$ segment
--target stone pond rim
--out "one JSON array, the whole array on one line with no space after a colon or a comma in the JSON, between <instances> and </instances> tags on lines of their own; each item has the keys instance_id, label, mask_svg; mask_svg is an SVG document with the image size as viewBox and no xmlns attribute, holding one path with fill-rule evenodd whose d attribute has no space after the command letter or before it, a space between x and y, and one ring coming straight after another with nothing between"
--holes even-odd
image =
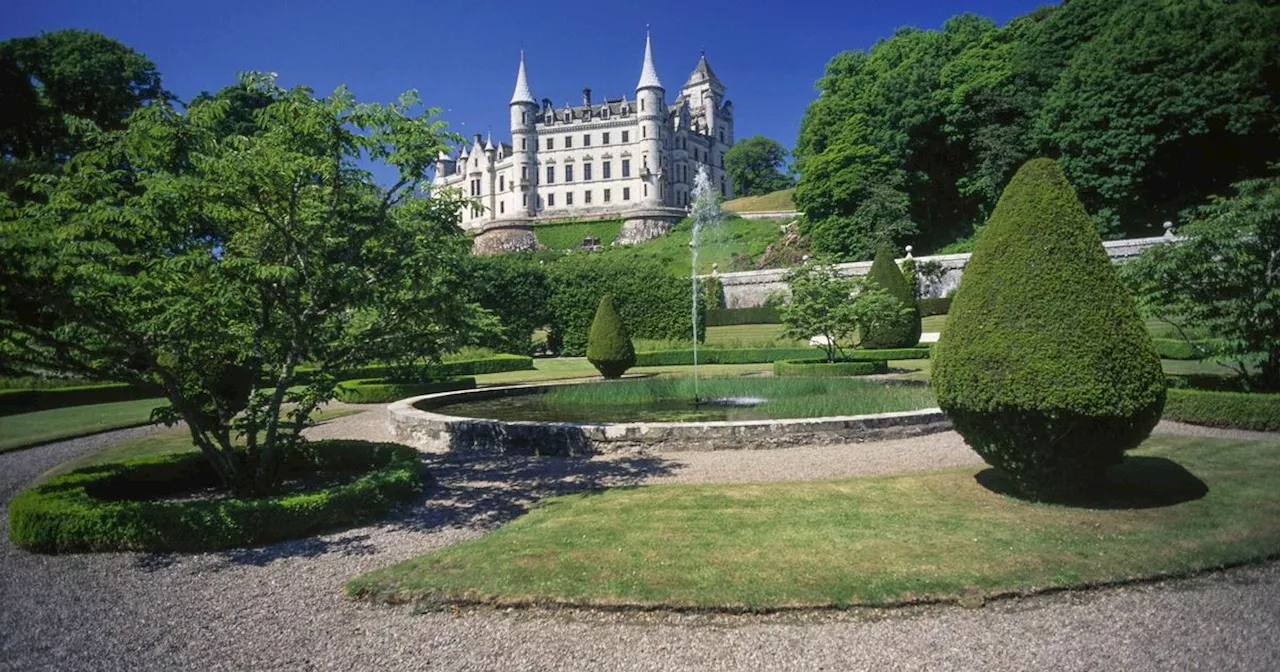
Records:
<instances>
[{"instance_id":1,"label":"stone pond rim","mask_svg":"<svg viewBox=\"0 0 1280 672\"><path fill-rule=\"evenodd\" d=\"M683 422L585 423L523 421L503 421L445 415L418 408L419 403L434 408L445 404L543 392L557 384L532 384L447 392L412 397L388 405L389 426L396 439L425 452L483 455L535 455L586 456L610 453L766 449L808 445L832 445L912 437L950 430L952 424L938 408L862 415L762 420Z\"/></svg>"}]
</instances>

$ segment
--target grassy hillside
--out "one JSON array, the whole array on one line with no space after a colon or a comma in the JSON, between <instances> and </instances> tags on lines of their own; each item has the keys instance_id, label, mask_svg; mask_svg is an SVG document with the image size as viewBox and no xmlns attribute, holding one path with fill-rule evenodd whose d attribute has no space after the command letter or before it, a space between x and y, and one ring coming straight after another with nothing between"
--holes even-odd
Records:
<instances>
[{"instance_id":1,"label":"grassy hillside","mask_svg":"<svg viewBox=\"0 0 1280 672\"><path fill-rule=\"evenodd\" d=\"M759 256L768 245L780 237L780 229L776 222L765 220L750 220L731 218L715 229L704 232L700 239L699 273L709 273L713 263L718 263L720 271L730 271L730 260L736 255L746 255L753 258ZM692 232L692 222L686 219L679 223L671 232L657 239L633 246L610 247L599 253L614 258L634 258L655 260L671 270L673 274L684 276L690 274L691 254L689 245Z\"/></svg>"},{"instance_id":2,"label":"grassy hillside","mask_svg":"<svg viewBox=\"0 0 1280 672\"><path fill-rule=\"evenodd\" d=\"M622 225L622 220L605 220L601 221L576 221L557 223L541 224L534 227L534 234L538 242L545 247L558 250L572 249L580 245L587 235L592 235L599 239L601 245L606 246L610 245L620 232Z\"/></svg>"},{"instance_id":3,"label":"grassy hillside","mask_svg":"<svg viewBox=\"0 0 1280 672\"><path fill-rule=\"evenodd\" d=\"M722 204L723 209L736 212L795 211L793 196L795 189L790 188L759 196L749 196L727 201Z\"/></svg>"}]
</instances>

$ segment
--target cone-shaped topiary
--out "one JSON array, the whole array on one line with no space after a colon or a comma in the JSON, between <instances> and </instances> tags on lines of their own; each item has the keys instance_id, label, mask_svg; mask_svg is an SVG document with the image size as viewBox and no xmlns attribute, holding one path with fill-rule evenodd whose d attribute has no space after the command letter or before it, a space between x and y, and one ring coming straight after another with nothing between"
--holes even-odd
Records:
<instances>
[{"instance_id":1,"label":"cone-shaped topiary","mask_svg":"<svg viewBox=\"0 0 1280 672\"><path fill-rule=\"evenodd\" d=\"M891 295L899 299L910 312L904 313L899 320L868 332L862 336L860 344L863 348L876 349L912 347L918 344L921 334L921 319L913 290L903 275L894 258L892 251L888 245L881 245L878 249L867 277L881 286Z\"/></svg>"},{"instance_id":2,"label":"cone-shaped topiary","mask_svg":"<svg viewBox=\"0 0 1280 672\"><path fill-rule=\"evenodd\" d=\"M1093 222L1057 165L1051 159L1035 159L1025 164L1010 181L976 243L933 358L932 383L938 402L967 442L989 464L1001 470L1024 493L1036 498L1055 498L1085 491L1105 478L1106 471L1148 436L1160 417L1165 400L1165 383L1158 354L1129 296L1114 271Z\"/></svg>"},{"instance_id":3,"label":"cone-shaped topiary","mask_svg":"<svg viewBox=\"0 0 1280 672\"><path fill-rule=\"evenodd\" d=\"M621 317L615 308L612 295L605 295L601 299L588 335L587 359L605 378L612 379L618 378L636 363L636 354L628 331Z\"/></svg>"}]
</instances>

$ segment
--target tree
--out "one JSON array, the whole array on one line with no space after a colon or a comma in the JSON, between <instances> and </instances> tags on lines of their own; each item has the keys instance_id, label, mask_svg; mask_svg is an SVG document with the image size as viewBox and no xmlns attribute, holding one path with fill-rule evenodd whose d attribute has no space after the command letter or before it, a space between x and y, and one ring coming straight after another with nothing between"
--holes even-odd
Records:
<instances>
[{"instance_id":1,"label":"tree","mask_svg":"<svg viewBox=\"0 0 1280 672\"><path fill-rule=\"evenodd\" d=\"M1280 172L1267 177L1236 183L1234 196L1219 198L1196 210L1192 220L1179 230L1181 242L1149 248L1138 259L1123 268L1145 313L1184 329L1193 325L1215 336L1210 353L1223 361L1231 361L1248 388L1263 391L1280 391Z\"/></svg>"},{"instance_id":2,"label":"tree","mask_svg":"<svg viewBox=\"0 0 1280 672\"><path fill-rule=\"evenodd\" d=\"M170 404L155 417L169 423L181 420L228 488L245 496L270 492L278 481L280 460L298 447L310 413L333 394L333 372L369 361L432 359L455 345L481 310L462 301L460 269L468 249L456 221L461 199L418 192L426 169L451 138L431 110L418 114L416 96L408 93L391 105L358 104L344 87L320 99L304 88L280 90L269 77L249 75L243 83L275 101L254 114L260 133L222 138L217 132L227 110L227 101L203 100L181 113L163 101L136 110L121 131L86 130L86 147L60 173L35 180L38 199L7 212L0 226L0 359L5 367L59 371L102 380L160 383ZM362 166L364 161L389 164L399 172L391 187L380 187ZM304 381L298 368L304 364L314 369Z\"/></svg>"},{"instance_id":3,"label":"tree","mask_svg":"<svg viewBox=\"0 0 1280 672\"><path fill-rule=\"evenodd\" d=\"M870 349L899 348L915 347L919 342L921 334L921 321L913 287L907 281L898 266L891 250L887 245L881 245L868 272L867 278L869 282L884 290L898 301L902 309L899 318L867 329L861 340L861 346Z\"/></svg>"},{"instance_id":4,"label":"tree","mask_svg":"<svg viewBox=\"0 0 1280 672\"><path fill-rule=\"evenodd\" d=\"M775 140L758 135L737 141L724 155L725 169L733 183L735 192L741 196L751 196L762 195L791 187L794 179L786 171L787 150Z\"/></svg>"},{"instance_id":5,"label":"tree","mask_svg":"<svg viewBox=\"0 0 1280 672\"><path fill-rule=\"evenodd\" d=\"M615 307L612 295L606 295L601 298L591 326L588 338L587 359L606 379L620 378L626 370L634 366L636 362L636 354L628 329Z\"/></svg>"},{"instance_id":6,"label":"tree","mask_svg":"<svg viewBox=\"0 0 1280 672\"><path fill-rule=\"evenodd\" d=\"M899 301L884 290L862 278L842 276L833 265L821 263L808 263L789 272L786 277L790 291L790 299L779 308L784 328L780 335L784 338L808 341L815 336L821 338L827 361L834 362L844 357L845 350L860 346L859 334L874 330L901 318L903 309ZM772 297L776 301L781 297Z\"/></svg>"},{"instance_id":7,"label":"tree","mask_svg":"<svg viewBox=\"0 0 1280 672\"><path fill-rule=\"evenodd\" d=\"M478 304L493 313L498 322L494 330L475 333L477 345L495 348L503 352L529 354L533 351L532 336L534 331L551 323L550 307L551 287L546 270L528 254L501 254L471 257L465 274L469 279L469 289Z\"/></svg>"},{"instance_id":8,"label":"tree","mask_svg":"<svg viewBox=\"0 0 1280 672\"><path fill-rule=\"evenodd\" d=\"M1129 294L1120 282L1102 246L1097 229L1054 161L1039 158L1024 165L1006 188L969 261L933 358L932 385L939 404L969 445L991 465L1003 471L1025 493L1034 497L1054 497L1097 484L1114 464L1146 438L1159 419L1166 399L1160 359Z\"/></svg>"},{"instance_id":9,"label":"tree","mask_svg":"<svg viewBox=\"0 0 1280 672\"><path fill-rule=\"evenodd\" d=\"M19 199L26 197L17 188L18 181L34 173L50 171L83 147L83 137L69 128L66 117L84 120L104 130L121 129L130 113L149 102L170 98L161 86L160 77L151 61L123 44L97 33L79 30L61 30L36 36L8 40L0 43L0 189Z\"/></svg>"}]
</instances>

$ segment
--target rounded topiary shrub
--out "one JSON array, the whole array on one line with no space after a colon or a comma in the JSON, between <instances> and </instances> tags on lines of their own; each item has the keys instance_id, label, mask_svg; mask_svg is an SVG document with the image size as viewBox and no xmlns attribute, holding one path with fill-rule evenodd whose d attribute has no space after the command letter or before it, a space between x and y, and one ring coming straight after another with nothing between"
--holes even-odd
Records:
<instances>
[{"instance_id":1,"label":"rounded topiary shrub","mask_svg":"<svg viewBox=\"0 0 1280 672\"><path fill-rule=\"evenodd\" d=\"M286 486L279 495L255 498L234 497L220 493L218 476L206 458L198 453L181 453L96 465L52 477L26 489L13 498L8 509L10 540L26 550L49 553L100 551L208 551L261 544L354 526L382 517L417 495L423 486L420 453L400 444L343 440L308 443L281 466Z\"/></svg>"},{"instance_id":2,"label":"rounded topiary shrub","mask_svg":"<svg viewBox=\"0 0 1280 672\"><path fill-rule=\"evenodd\" d=\"M1024 493L1041 499L1083 491L1103 479L1107 470L1147 437L1159 419L1165 402L1165 384L1159 357L1131 299L1117 277L1092 220L1057 165L1050 159L1035 159L1024 165L1010 181L977 241L934 354L931 381L939 404L969 445Z\"/></svg>"},{"instance_id":3,"label":"rounded topiary shrub","mask_svg":"<svg viewBox=\"0 0 1280 672\"><path fill-rule=\"evenodd\" d=\"M636 353L627 328L615 307L612 295L605 295L601 299L589 332L587 351L587 360L606 378L613 379L621 377L625 371L635 365Z\"/></svg>"},{"instance_id":4,"label":"rounded topiary shrub","mask_svg":"<svg viewBox=\"0 0 1280 672\"><path fill-rule=\"evenodd\" d=\"M862 338L859 346L870 349L895 348L906 348L918 345L922 330L919 309L911 286L901 272L888 245L881 245L868 272L868 279L874 282L900 301L904 308L908 309L899 320L867 331Z\"/></svg>"}]
</instances>

